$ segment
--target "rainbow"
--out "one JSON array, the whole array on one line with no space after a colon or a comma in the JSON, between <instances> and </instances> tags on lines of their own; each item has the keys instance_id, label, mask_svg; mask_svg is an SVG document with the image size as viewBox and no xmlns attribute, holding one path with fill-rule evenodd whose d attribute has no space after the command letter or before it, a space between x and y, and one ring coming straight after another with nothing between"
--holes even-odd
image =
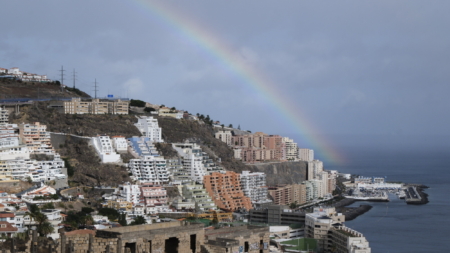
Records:
<instances>
[{"instance_id":1,"label":"rainbow","mask_svg":"<svg viewBox=\"0 0 450 253\"><path fill-rule=\"evenodd\" d=\"M276 89L276 85L262 73L246 62L240 57L235 57L236 52L215 34L202 26L191 17L187 16L173 6L169 6L166 1L140 0L133 0L135 10L141 12L146 16L150 14L149 18L155 20L162 26L176 33L181 37L189 41L209 57L211 57L232 73L255 92L261 95L271 104L273 108L293 130L302 133L302 147L309 145L317 149L315 153L319 153L326 157L320 157L326 161L340 164L344 163L345 159L336 149L333 149L326 139L317 134L317 128L311 124L311 121L307 119L306 115Z\"/></svg>"}]
</instances>

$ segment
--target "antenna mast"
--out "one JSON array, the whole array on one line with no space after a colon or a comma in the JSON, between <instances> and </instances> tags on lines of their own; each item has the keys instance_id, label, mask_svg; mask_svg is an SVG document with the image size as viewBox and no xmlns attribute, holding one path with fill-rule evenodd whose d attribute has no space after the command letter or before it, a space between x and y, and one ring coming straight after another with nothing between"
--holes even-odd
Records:
<instances>
[{"instance_id":1,"label":"antenna mast","mask_svg":"<svg viewBox=\"0 0 450 253\"><path fill-rule=\"evenodd\" d=\"M97 96L97 90L98 92L97 86L98 88L97 83L95 78L94 86L95 98L96 100Z\"/></svg>"},{"instance_id":2,"label":"antenna mast","mask_svg":"<svg viewBox=\"0 0 450 253\"><path fill-rule=\"evenodd\" d=\"M73 87L75 90L76 85L75 87L76 77L76 73L74 68L73 70Z\"/></svg>"},{"instance_id":3,"label":"antenna mast","mask_svg":"<svg viewBox=\"0 0 450 253\"><path fill-rule=\"evenodd\" d=\"M64 73L65 69L64 71L63 66L61 66L61 71L60 69L61 75L61 84L60 82L61 88L61 93L63 90L64 77Z\"/></svg>"}]
</instances>

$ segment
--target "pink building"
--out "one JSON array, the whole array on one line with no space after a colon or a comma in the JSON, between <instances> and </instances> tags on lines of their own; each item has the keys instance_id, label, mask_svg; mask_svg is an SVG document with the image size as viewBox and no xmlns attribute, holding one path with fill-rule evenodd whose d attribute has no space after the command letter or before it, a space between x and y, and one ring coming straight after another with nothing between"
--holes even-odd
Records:
<instances>
[{"instance_id":1,"label":"pink building","mask_svg":"<svg viewBox=\"0 0 450 253\"><path fill-rule=\"evenodd\" d=\"M157 206L166 205L167 201L167 194L166 190L162 187L157 185L149 184L143 184L140 189L141 189L141 198L143 198L146 206Z\"/></svg>"}]
</instances>

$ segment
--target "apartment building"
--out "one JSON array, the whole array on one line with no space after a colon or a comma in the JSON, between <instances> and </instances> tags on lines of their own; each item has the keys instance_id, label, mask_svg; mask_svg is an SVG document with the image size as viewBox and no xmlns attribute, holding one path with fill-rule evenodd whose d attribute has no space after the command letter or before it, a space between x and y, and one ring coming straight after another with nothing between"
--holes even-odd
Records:
<instances>
[{"instance_id":1,"label":"apartment building","mask_svg":"<svg viewBox=\"0 0 450 253\"><path fill-rule=\"evenodd\" d=\"M305 237L309 238L313 238L317 240L318 247L320 251L326 251L328 247L328 233L334 223L341 223L345 221L345 216L339 213L335 213L334 208L319 208L315 207L313 213L307 213L305 219Z\"/></svg>"},{"instance_id":2,"label":"apartment building","mask_svg":"<svg viewBox=\"0 0 450 253\"><path fill-rule=\"evenodd\" d=\"M19 125L19 136L23 143L27 146L31 153L40 154L53 155L55 152L51 144L50 133L46 131L47 127L46 125L41 125L38 121L33 124L23 124L25 123Z\"/></svg>"},{"instance_id":3,"label":"apartment building","mask_svg":"<svg viewBox=\"0 0 450 253\"><path fill-rule=\"evenodd\" d=\"M9 121L9 114L8 110L7 110L4 108L0 107L0 125L5 124L7 124Z\"/></svg>"},{"instance_id":4,"label":"apartment building","mask_svg":"<svg viewBox=\"0 0 450 253\"><path fill-rule=\"evenodd\" d=\"M328 248L333 250L338 253L371 253L371 248L369 247L369 243L362 233L342 225L343 226L334 226L329 230L328 235L329 240L328 241Z\"/></svg>"},{"instance_id":5,"label":"apartment building","mask_svg":"<svg viewBox=\"0 0 450 253\"><path fill-rule=\"evenodd\" d=\"M133 137L127 139L127 144L130 148L129 150L131 154L135 157L152 156L159 156L159 154L155 146L153 141L151 141L149 137L142 136L140 137L133 136Z\"/></svg>"},{"instance_id":6,"label":"apartment building","mask_svg":"<svg viewBox=\"0 0 450 253\"><path fill-rule=\"evenodd\" d=\"M268 194L268 188L266 185L266 174L262 172L255 172L251 173L250 171L243 171L240 176L240 180L242 189L245 196L249 197L253 204L268 203L272 201L267 198Z\"/></svg>"},{"instance_id":7,"label":"apartment building","mask_svg":"<svg viewBox=\"0 0 450 253\"><path fill-rule=\"evenodd\" d=\"M167 205L167 193L166 189L159 185L154 185L149 183L145 183L140 187L141 193L141 199L142 197L146 206L153 206L151 207Z\"/></svg>"},{"instance_id":8,"label":"apartment building","mask_svg":"<svg viewBox=\"0 0 450 253\"><path fill-rule=\"evenodd\" d=\"M204 176L204 183L206 190L209 194L217 206L221 209L228 211L236 211L244 208L248 210L252 209L252 206L250 198L246 197L243 192L241 187L240 178L240 174L230 171L226 171L228 172L222 173L215 172L210 175Z\"/></svg>"},{"instance_id":9,"label":"apartment building","mask_svg":"<svg viewBox=\"0 0 450 253\"><path fill-rule=\"evenodd\" d=\"M203 183L203 178L207 173L206 169L203 163L203 153L201 149L197 144L193 143L173 143L172 146L179 154L182 158L182 162L185 172L189 175L190 179L198 183Z\"/></svg>"},{"instance_id":10,"label":"apartment building","mask_svg":"<svg viewBox=\"0 0 450 253\"><path fill-rule=\"evenodd\" d=\"M253 209L249 211L249 222L252 224L256 224L260 223L274 225L289 225L289 226L294 224L299 225L303 225L305 222L305 212L301 210L290 210L288 206L282 205L268 204L264 204L260 206Z\"/></svg>"},{"instance_id":11,"label":"apartment building","mask_svg":"<svg viewBox=\"0 0 450 253\"><path fill-rule=\"evenodd\" d=\"M99 99L83 100L80 98L72 98L72 100L63 102L64 113L67 114L128 114L129 101L122 101L121 99L113 100L101 100Z\"/></svg>"},{"instance_id":12,"label":"apartment building","mask_svg":"<svg viewBox=\"0 0 450 253\"><path fill-rule=\"evenodd\" d=\"M310 149L299 149L298 152L298 159L303 161L307 161L309 162L314 160L314 150Z\"/></svg>"},{"instance_id":13,"label":"apartment building","mask_svg":"<svg viewBox=\"0 0 450 253\"><path fill-rule=\"evenodd\" d=\"M15 147L19 146L19 130L17 124L8 124L4 123L6 124L0 124L0 149L5 148Z\"/></svg>"},{"instance_id":14,"label":"apartment building","mask_svg":"<svg viewBox=\"0 0 450 253\"><path fill-rule=\"evenodd\" d=\"M283 137L282 140L283 145L284 143L285 156L285 160L298 160L298 148L297 143L294 142L293 139L291 139L287 137Z\"/></svg>"},{"instance_id":15,"label":"apartment building","mask_svg":"<svg viewBox=\"0 0 450 253\"><path fill-rule=\"evenodd\" d=\"M136 205L140 203L141 195L141 190L139 186L140 185L135 185L128 183L126 183L122 185L117 186L119 187L115 189L114 195L116 195L118 199L133 203L133 205Z\"/></svg>"},{"instance_id":16,"label":"apartment building","mask_svg":"<svg viewBox=\"0 0 450 253\"><path fill-rule=\"evenodd\" d=\"M273 200L274 203L278 205L289 205L292 203L296 203L300 205L306 203L307 199L306 186L302 184L293 184L289 185L279 186L274 187L270 187L268 191Z\"/></svg>"},{"instance_id":17,"label":"apartment building","mask_svg":"<svg viewBox=\"0 0 450 253\"><path fill-rule=\"evenodd\" d=\"M354 230L344 226L345 218L343 214L336 212L334 207L327 208L319 207L315 207L312 213L306 214L305 225L305 237L317 239L319 250L327 252L333 249L333 252L346 253L370 253L371 251L368 242L362 234Z\"/></svg>"},{"instance_id":18,"label":"apartment building","mask_svg":"<svg viewBox=\"0 0 450 253\"><path fill-rule=\"evenodd\" d=\"M166 159L166 166L169 172L169 175L171 183L175 185L180 185L191 181L190 174L184 167L180 158L177 158L173 159Z\"/></svg>"},{"instance_id":19,"label":"apartment building","mask_svg":"<svg viewBox=\"0 0 450 253\"><path fill-rule=\"evenodd\" d=\"M155 142L163 142L162 135L162 131L158 124L158 120L157 119L150 116L140 116L137 123L135 123L135 125L141 133L145 137L149 138L150 141Z\"/></svg>"},{"instance_id":20,"label":"apartment building","mask_svg":"<svg viewBox=\"0 0 450 253\"><path fill-rule=\"evenodd\" d=\"M111 138L113 145L114 149L119 153L126 153L128 150L128 145L127 141L124 136L112 136Z\"/></svg>"},{"instance_id":21,"label":"apartment building","mask_svg":"<svg viewBox=\"0 0 450 253\"><path fill-rule=\"evenodd\" d=\"M129 171L133 174L134 178L144 183L148 183L157 185L161 185L169 182L169 175L168 171L166 167L166 160L162 157L148 156L144 156L138 159L130 159L129 164Z\"/></svg>"},{"instance_id":22,"label":"apartment building","mask_svg":"<svg viewBox=\"0 0 450 253\"><path fill-rule=\"evenodd\" d=\"M308 161L306 180L318 179L323 170L323 162L318 160Z\"/></svg>"},{"instance_id":23,"label":"apartment building","mask_svg":"<svg viewBox=\"0 0 450 253\"><path fill-rule=\"evenodd\" d=\"M98 135L100 136L92 137L92 143L100 158L102 163L117 163L122 161L120 155L115 152L114 147L111 140L109 136L101 135L102 136Z\"/></svg>"},{"instance_id":24,"label":"apartment building","mask_svg":"<svg viewBox=\"0 0 450 253\"><path fill-rule=\"evenodd\" d=\"M220 140L230 146L232 143L231 138L232 140L232 135L231 131L226 131L222 130L215 133L215 138L219 139Z\"/></svg>"},{"instance_id":25,"label":"apartment building","mask_svg":"<svg viewBox=\"0 0 450 253\"><path fill-rule=\"evenodd\" d=\"M218 209L214 202L204 187L200 184L186 184L181 187L182 190L181 190L183 198L184 199L188 200L189 199L195 202L199 209L202 211L216 210Z\"/></svg>"},{"instance_id":26,"label":"apartment building","mask_svg":"<svg viewBox=\"0 0 450 253\"><path fill-rule=\"evenodd\" d=\"M286 154L285 145L282 141L282 137L278 135L268 135L261 132L257 132L253 134L231 136L231 143L232 147L240 150L235 153L235 158L240 159L244 162L250 163L273 160L285 160Z\"/></svg>"}]
</instances>

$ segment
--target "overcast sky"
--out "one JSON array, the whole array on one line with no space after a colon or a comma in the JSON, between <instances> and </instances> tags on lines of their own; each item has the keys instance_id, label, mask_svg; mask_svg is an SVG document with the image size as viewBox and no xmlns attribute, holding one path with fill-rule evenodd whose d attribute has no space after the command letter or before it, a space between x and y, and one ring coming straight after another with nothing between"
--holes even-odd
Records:
<instances>
[{"instance_id":1,"label":"overcast sky","mask_svg":"<svg viewBox=\"0 0 450 253\"><path fill-rule=\"evenodd\" d=\"M0 12L1 29L0 44L0 64L2 68L18 67L24 71L47 75L53 79L60 79L58 70L64 65L67 85L72 85L72 69L77 71L77 87L92 94L94 78L98 80L100 97L108 94L142 100L206 115L225 124L240 125L243 130L262 131L267 133L297 136L312 133L342 135L354 134L417 135L432 134L447 135L449 128L450 60L449 1L286 1L248 0L244 1L180 0L151 1L127 0L78 1L58 0L21 0L17 1L2 1ZM277 104L271 94L261 92L257 82L252 84L245 78L247 72L231 67L236 62L264 75L264 81L279 92L277 96L290 107L288 116ZM216 48L223 48L230 60L224 62ZM300 125L294 126L290 120L301 116Z\"/></svg>"}]
</instances>

